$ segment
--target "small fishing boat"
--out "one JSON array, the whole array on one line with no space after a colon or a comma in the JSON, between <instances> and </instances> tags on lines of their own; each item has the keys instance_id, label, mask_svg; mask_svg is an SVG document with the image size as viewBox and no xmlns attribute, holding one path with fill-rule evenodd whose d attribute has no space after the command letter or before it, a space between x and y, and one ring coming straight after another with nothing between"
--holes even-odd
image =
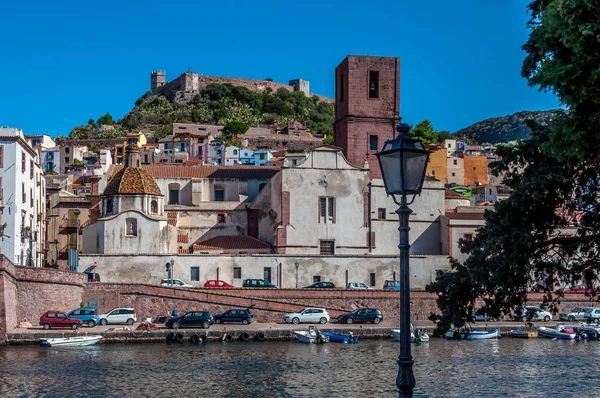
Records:
<instances>
[{"instance_id":1,"label":"small fishing boat","mask_svg":"<svg viewBox=\"0 0 600 398\"><path fill-rule=\"evenodd\" d=\"M323 332L323 336L324 335L328 337L330 342L346 343L353 344L359 343L358 342L358 336L353 336L352 331L347 334L342 334L330 332Z\"/></svg>"},{"instance_id":2,"label":"small fishing boat","mask_svg":"<svg viewBox=\"0 0 600 398\"><path fill-rule=\"evenodd\" d=\"M575 331L571 328L567 328L566 326L562 325L558 325L554 328L539 327L538 332L540 336L545 337L570 340L575 339L576 335Z\"/></svg>"},{"instance_id":3,"label":"small fishing boat","mask_svg":"<svg viewBox=\"0 0 600 398\"><path fill-rule=\"evenodd\" d=\"M600 340L600 329L596 327L592 326L574 326L573 329L576 335L575 339L578 340L596 340L596 341Z\"/></svg>"},{"instance_id":4,"label":"small fishing boat","mask_svg":"<svg viewBox=\"0 0 600 398\"><path fill-rule=\"evenodd\" d=\"M494 329L496 330L484 331L465 331L451 330L446 333L446 339L465 340L477 340L492 339L496 339L501 337L500 329Z\"/></svg>"},{"instance_id":5,"label":"small fishing boat","mask_svg":"<svg viewBox=\"0 0 600 398\"><path fill-rule=\"evenodd\" d=\"M87 346L95 344L102 339L103 336L99 335L90 335L88 336L80 336L61 338L40 338L40 345L46 345L52 347L83 346Z\"/></svg>"},{"instance_id":6,"label":"small fishing boat","mask_svg":"<svg viewBox=\"0 0 600 398\"><path fill-rule=\"evenodd\" d=\"M511 330L510 333L511 337L520 338L533 338L538 337L538 332L536 331L516 330Z\"/></svg>"},{"instance_id":7,"label":"small fishing boat","mask_svg":"<svg viewBox=\"0 0 600 398\"><path fill-rule=\"evenodd\" d=\"M295 334L298 340L303 343L315 344L316 343L329 343L329 337L319 330L310 326L308 330L295 331Z\"/></svg>"},{"instance_id":8,"label":"small fishing boat","mask_svg":"<svg viewBox=\"0 0 600 398\"><path fill-rule=\"evenodd\" d=\"M429 342L429 336L426 332L421 332L420 329L413 329L411 324L411 337L410 339L411 343ZM395 341L400 341L400 330L398 329L392 329L391 332L393 337Z\"/></svg>"}]
</instances>

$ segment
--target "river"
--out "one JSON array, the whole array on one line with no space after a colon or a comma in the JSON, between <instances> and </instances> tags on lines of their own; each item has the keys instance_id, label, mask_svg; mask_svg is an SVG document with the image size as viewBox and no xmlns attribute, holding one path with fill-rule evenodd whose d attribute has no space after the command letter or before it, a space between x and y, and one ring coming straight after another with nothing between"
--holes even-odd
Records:
<instances>
[{"instance_id":1,"label":"river","mask_svg":"<svg viewBox=\"0 0 600 398\"><path fill-rule=\"evenodd\" d=\"M331 344L323 345L309 345L293 342L254 342L208 343L203 345L183 344L111 344L74 348L51 348L32 345L0 347L0 397L70 397L74 396L105 397L193 397L207 395L214 397L396 397L395 380L399 345L391 340L364 340L355 345ZM523 340L506 338L496 341L448 341L432 338L430 342L413 347L417 386L414 396L433 397L473 397L496 396L519 397L600 397L600 384L596 376L600 342L581 342L544 339Z\"/></svg>"}]
</instances>

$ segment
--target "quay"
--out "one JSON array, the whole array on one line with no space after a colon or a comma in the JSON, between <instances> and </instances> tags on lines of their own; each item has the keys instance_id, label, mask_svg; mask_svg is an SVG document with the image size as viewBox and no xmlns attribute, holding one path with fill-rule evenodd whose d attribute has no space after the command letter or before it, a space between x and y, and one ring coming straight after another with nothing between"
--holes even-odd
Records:
<instances>
[{"instance_id":1,"label":"quay","mask_svg":"<svg viewBox=\"0 0 600 398\"><path fill-rule=\"evenodd\" d=\"M224 325L213 326L208 329L195 328L185 329L170 329L160 325L158 330L136 330L137 324L132 327L117 325L97 326L93 328L83 327L76 331L69 329L57 329L45 330L39 327L17 329L8 334L6 345L37 344L41 338L56 338L93 335L103 335L102 344L115 343L164 343L170 333L182 333L186 342L193 335L205 336L206 342L220 342L227 336L231 336L229 341L292 341L296 339L294 331L306 329L310 326L315 326L321 330L344 334L350 332L362 339L383 339L392 338L391 329L398 329L398 325L394 325L389 320L380 325L362 324L354 324L350 325L334 323L329 323L325 325L264 323L257 322L247 325ZM502 337L508 337L510 330L527 328L524 322L500 321L498 322L483 322L469 325L472 330L487 330L500 329ZM434 323L427 321L418 321L413 323L414 327L419 328L433 337ZM530 329L535 330L540 326L553 327L560 322L552 321L550 322L538 322Z\"/></svg>"}]
</instances>

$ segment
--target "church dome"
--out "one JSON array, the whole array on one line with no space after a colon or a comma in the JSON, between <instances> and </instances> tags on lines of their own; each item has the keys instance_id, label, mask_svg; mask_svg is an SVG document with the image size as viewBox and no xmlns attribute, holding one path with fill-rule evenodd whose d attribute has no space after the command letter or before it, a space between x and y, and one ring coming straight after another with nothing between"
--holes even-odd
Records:
<instances>
[{"instance_id":1,"label":"church dome","mask_svg":"<svg viewBox=\"0 0 600 398\"><path fill-rule=\"evenodd\" d=\"M135 167L124 167L113 176L108 183L104 191L104 195L125 194L137 194L162 195L159 187L153 177L144 169Z\"/></svg>"}]
</instances>

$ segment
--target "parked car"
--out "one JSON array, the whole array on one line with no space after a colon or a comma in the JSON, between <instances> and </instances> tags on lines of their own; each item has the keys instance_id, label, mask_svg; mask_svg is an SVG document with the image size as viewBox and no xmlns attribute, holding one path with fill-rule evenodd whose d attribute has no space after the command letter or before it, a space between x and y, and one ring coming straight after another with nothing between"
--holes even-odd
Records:
<instances>
[{"instance_id":1,"label":"parked car","mask_svg":"<svg viewBox=\"0 0 600 398\"><path fill-rule=\"evenodd\" d=\"M552 320L552 313L545 311L538 307L532 306L522 307L518 308L514 315L514 320L521 321L543 321L547 322Z\"/></svg>"},{"instance_id":2,"label":"parked car","mask_svg":"<svg viewBox=\"0 0 600 398\"><path fill-rule=\"evenodd\" d=\"M585 314L584 318L587 322L600 323L600 308L593 308L591 312Z\"/></svg>"},{"instance_id":3,"label":"parked car","mask_svg":"<svg viewBox=\"0 0 600 398\"><path fill-rule=\"evenodd\" d=\"M375 324L379 324L383 319L381 311L377 309L373 308L360 308L362 309L357 309L350 313L338 317L338 322L350 324L355 323L365 323L370 322Z\"/></svg>"},{"instance_id":4,"label":"parked car","mask_svg":"<svg viewBox=\"0 0 600 398\"><path fill-rule=\"evenodd\" d=\"M384 282L383 289L385 290L400 291L400 285L399 281L395 280L387 280ZM414 291L415 289L414 287L410 287L410 291Z\"/></svg>"},{"instance_id":5,"label":"parked car","mask_svg":"<svg viewBox=\"0 0 600 398\"><path fill-rule=\"evenodd\" d=\"M82 324L81 319L71 318L63 312L57 311L49 311L40 316L40 325L45 329L49 329L53 327L67 327L73 329L78 329Z\"/></svg>"},{"instance_id":6,"label":"parked car","mask_svg":"<svg viewBox=\"0 0 600 398\"><path fill-rule=\"evenodd\" d=\"M166 321L165 326L169 328L176 329L181 327L185 328L190 327L200 327L206 329L208 329L214 322L213 318L208 311L192 311L184 314L183 316L170 318Z\"/></svg>"},{"instance_id":7,"label":"parked car","mask_svg":"<svg viewBox=\"0 0 600 398\"><path fill-rule=\"evenodd\" d=\"M234 288L234 286L224 281L220 280L209 280L205 283L204 287L207 288Z\"/></svg>"},{"instance_id":8,"label":"parked car","mask_svg":"<svg viewBox=\"0 0 600 398\"><path fill-rule=\"evenodd\" d=\"M87 326L91 327L95 327L99 322L99 317L95 308L87 307L79 308L72 311L68 313L68 317L73 318L80 319L83 324L87 324Z\"/></svg>"},{"instance_id":9,"label":"parked car","mask_svg":"<svg viewBox=\"0 0 600 398\"><path fill-rule=\"evenodd\" d=\"M116 324L124 324L133 325L137 320L134 308L116 308L105 314L99 315L99 325Z\"/></svg>"},{"instance_id":10,"label":"parked car","mask_svg":"<svg viewBox=\"0 0 600 398\"><path fill-rule=\"evenodd\" d=\"M577 285L565 290L564 289L564 293L568 293L585 294L599 293L598 289L592 288L590 288L586 285Z\"/></svg>"},{"instance_id":11,"label":"parked car","mask_svg":"<svg viewBox=\"0 0 600 398\"><path fill-rule=\"evenodd\" d=\"M248 288L276 288L278 287L265 280L261 279L247 279L243 281L243 287Z\"/></svg>"},{"instance_id":12,"label":"parked car","mask_svg":"<svg viewBox=\"0 0 600 398\"><path fill-rule=\"evenodd\" d=\"M372 290L373 288L368 286L367 284L359 282L352 282L347 285L347 289L358 290Z\"/></svg>"},{"instance_id":13,"label":"parked car","mask_svg":"<svg viewBox=\"0 0 600 398\"><path fill-rule=\"evenodd\" d=\"M248 309L231 309L222 314L214 315L213 319L215 324L230 322L240 322L243 324L248 324L254 321L253 316Z\"/></svg>"},{"instance_id":14,"label":"parked car","mask_svg":"<svg viewBox=\"0 0 600 398\"><path fill-rule=\"evenodd\" d=\"M498 320L497 319L484 312L483 313L481 308L479 308L474 310L473 315L475 321L490 322L495 322Z\"/></svg>"},{"instance_id":15,"label":"parked car","mask_svg":"<svg viewBox=\"0 0 600 398\"><path fill-rule=\"evenodd\" d=\"M284 317L284 321L287 323L291 323L295 324L302 323L319 323L323 324L327 323L330 319L330 315L325 309L321 308L306 308L300 312L287 314Z\"/></svg>"},{"instance_id":16,"label":"parked car","mask_svg":"<svg viewBox=\"0 0 600 398\"><path fill-rule=\"evenodd\" d=\"M592 307L577 307L570 311L565 313L561 313L559 316L559 320L567 321L571 321L582 320L587 317L585 316L590 313L595 309Z\"/></svg>"},{"instance_id":17,"label":"parked car","mask_svg":"<svg viewBox=\"0 0 600 398\"><path fill-rule=\"evenodd\" d=\"M173 287L190 288L194 286L187 284L182 281L178 279L165 279L161 280L161 287Z\"/></svg>"},{"instance_id":18,"label":"parked car","mask_svg":"<svg viewBox=\"0 0 600 398\"><path fill-rule=\"evenodd\" d=\"M307 288L326 289L334 289L337 287L331 282L316 282L309 286L304 287Z\"/></svg>"}]
</instances>

